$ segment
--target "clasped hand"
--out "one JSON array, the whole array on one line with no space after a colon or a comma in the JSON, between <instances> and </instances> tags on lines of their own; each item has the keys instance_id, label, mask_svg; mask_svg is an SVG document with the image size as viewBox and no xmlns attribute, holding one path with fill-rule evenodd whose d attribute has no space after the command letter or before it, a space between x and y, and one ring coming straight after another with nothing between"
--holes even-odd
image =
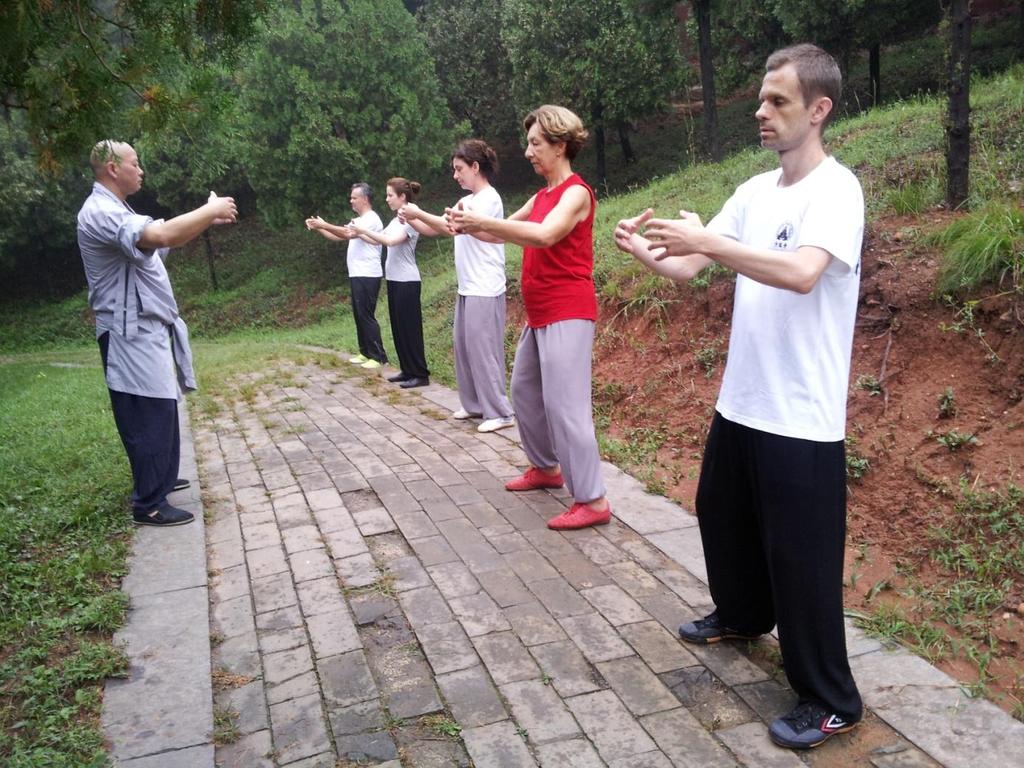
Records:
<instances>
[{"instance_id":1,"label":"clasped hand","mask_svg":"<svg viewBox=\"0 0 1024 768\"><path fill-rule=\"evenodd\" d=\"M679 210L680 219L654 219L652 209L647 209L637 216L619 221L614 231L614 237L617 248L627 253L635 254L637 248L645 248L654 259L661 260L670 256L683 256L700 251L700 238L704 231L704 226L698 214L684 210Z\"/></svg>"}]
</instances>

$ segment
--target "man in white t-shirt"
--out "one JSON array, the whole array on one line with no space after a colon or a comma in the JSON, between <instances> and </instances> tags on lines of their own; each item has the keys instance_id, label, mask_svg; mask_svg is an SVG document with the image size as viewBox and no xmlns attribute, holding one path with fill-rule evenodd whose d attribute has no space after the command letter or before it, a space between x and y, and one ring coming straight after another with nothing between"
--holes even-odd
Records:
<instances>
[{"instance_id":1,"label":"man in white t-shirt","mask_svg":"<svg viewBox=\"0 0 1024 768\"><path fill-rule=\"evenodd\" d=\"M309 218L305 222L308 229L320 232L325 238L336 241L348 240L346 264L350 282L351 303L356 327L359 352L348 361L367 369L379 368L388 361L375 313L383 273L381 245L368 239L363 239L352 229L346 226L332 224L317 216ZM382 221L372 206L372 191L370 185L363 181L352 185L349 202L357 217L351 221L365 229L378 233L383 231Z\"/></svg>"},{"instance_id":2,"label":"man in white t-shirt","mask_svg":"<svg viewBox=\"0 0 1024 768\"><path fill-rule=\"evenodd\" d=\"M762 147L778 152L781 167L743 183L705 229L696 214L681 211L679 220L653 219L651 210L619 223L614 234L618 246L658 273L684 283L713 261L737 271L732 327L726 371L706 446L696 504L715 612L680 626L682 639L696 643L756 638L777 624L784 668L798 700L794 710L772 722L768 732L775 743L798 750L813 747L859 723L863 706L847 660L842 602L842 581L846 522L845 415L851 351L858 296L864 209L860 184L852 173L826 154L821 137L841 93L841 75L833 58L816 46L803 44L777 51L768 58L757 111Z\"/></svg>"}]
</instances>

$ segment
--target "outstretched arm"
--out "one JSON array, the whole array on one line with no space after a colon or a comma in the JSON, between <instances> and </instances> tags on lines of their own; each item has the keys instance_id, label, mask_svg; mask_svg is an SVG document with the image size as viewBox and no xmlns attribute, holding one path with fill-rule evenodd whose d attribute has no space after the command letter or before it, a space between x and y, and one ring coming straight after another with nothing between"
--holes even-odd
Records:
<instances>
[{"instance_id":1,"label":"outstretched arm","mask_svg":"<svg viewBox=\"0 0 1024 768\"><path fill-rule=\"evenodd\" d=\"M431 214L423 210L413 203L407 203L398 210L399 216L414 227L420 234L431 237L441 235L450 236L454 234L449 228L447 223L443 217Z\"/></svg>"},{"instance_id":2,"label":"outstretched arm","mask_svg":"<svg viewBox=\"0 0 1024 768\"><path fill-rule=\"evenodd\" d=\"M145 251L162 248L178 247L187 243L214 224L234 223L237 219L237 209L234 199L230 197L220 197L211 191L208 201L203 205L189 212L165 221L149 223L143 230L137 242L137 248Z\"/></svg>"},{"instance_id":3,"label":"outstretched arm","mask_svg":"<svg viewBox=\"0 0 1024 768\"><path fill-rule=\"evenodd\" d=\"M474 235L480 232L492 235L505 241L528 247L548 247L562 240L574 226L589 215L592 203L589 192L583 186L575 185L566 190L557 204L540 223L517 219L528 206L532 210L533 199L510 219L500 219L482 215L472 210L446 209L446 216L457 231Z\"/></svg>"},{"instance_id":4,"label":"outstretched arm","mask_svg":"<svg viewBox=\"0 0 1024 768\"><path fill-rule=\"evenodd\" d=\"M394 235L389 235L382 231L374 231L361 226L353 221L349 223L348 228L355 232L361 239L375 245L394 246L406 241L408 239L408 235L404 228Z\"/></svg>"},{"instance_id":5,"label":"outstretched arm","mask_svg":"<svg viewBox=\"0 0 1024 768\"><path fill-rule=\"evenodd\" d=\"M308 230L319 232L324 237L329 240L336 241L347 241L352 239L357 236L349 227L336 225L327 222L318 216L306 218L305 224Z\"/></svg>"}]
</instances>

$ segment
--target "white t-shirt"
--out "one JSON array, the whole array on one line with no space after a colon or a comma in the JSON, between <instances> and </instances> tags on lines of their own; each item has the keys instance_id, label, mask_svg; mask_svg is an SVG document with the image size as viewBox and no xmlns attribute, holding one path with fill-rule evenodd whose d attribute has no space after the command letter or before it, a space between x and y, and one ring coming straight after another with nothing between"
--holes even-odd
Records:
<instances>
[{"instance_id":1,"label":"white t-shirt","mask_svg":"<svg viewBox=\"0 0 1024 768\"><path fill-rule=\"evenodd\" d=\"M388 246L385 267L385 276L388 281L399 282L419 282L421 278L416 262L416 246L420 233L409 224L403 224L396 216L384 230L384 234L390 237L395 236L404 231L408 238L398 245Z\"/></svg>"},{"instance_id":2,"label":"white t-shirt","mask_svg":"<svg viewBox=\"0 0 1024 768\"><path fill-rule=\"evenodd\" d=\"M382 247L377 244L371 244L358 237L348 241L347 254L347 270L350 277L381 277L383 273L381 255ZM380 218L376 212L372 210L352 220L360 226L373 232L383 232L383 226Z\"/></svg>"},{"instance_id":3,"label":"white t-shirt","mask_svg":"<svg viewBox=\"0 0 1024 768\"><path fill-rule=\"evenodd\" d=\"M741 275L737 275L732 326L725 374L716 409L725 418L752 428L783 436L826 442L844 440L850 360L859 290L861 248L864 225L864 205L860 183L849 170L830 156L798 183L780 188L781 169L756 176L740 186L708 226L709 230L754 247L791 252L802 246L816 246L829 252L833 257L811 292L806 295L765 285Z\"/></svg>"},{"instance_id":4,"label":"white t-shirt","mask_svg":"<svg viewBox=\"0 0 1024 768\"><path fill-rule=\"evenodd\" d=\"M458 294L466 296L496 297L504 293L506 289L505 260L504 244L488 243L469 235L455 235L454 240L455 265L458 282ZM504 218L503 205L499 194L491 185L475 194L467 195L459 201L464 209L476 211L495 218Z\"/></svg>"}]
</instances>

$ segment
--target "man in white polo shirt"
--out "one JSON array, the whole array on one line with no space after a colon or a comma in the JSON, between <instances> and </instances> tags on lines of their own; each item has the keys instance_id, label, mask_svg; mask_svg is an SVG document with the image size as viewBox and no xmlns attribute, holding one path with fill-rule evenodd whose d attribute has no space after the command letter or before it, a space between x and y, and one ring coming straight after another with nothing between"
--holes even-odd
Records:
<instances>
[{"instance_id":1,"label":"man in white polo shirt","mask_svg":"<svg viewBox=\"0 0 1024 768\"><path fill-rule=\"evenodd\" d=\"M755 638L777 625L784 668L798 699L795 709L770 723L769 735L777 744L798 750L813 747L855 726L862 717L862 705L846 654L842 591L846 515L844 435L850 360L858 296L864 209L861 187L855 176L825 152L821 135L840 97L841 75L834 59L818 47L804 44L777 51L769 57L756 111L762 146L778 153L781 167L743 183L705 229L696 214L680 211L681 220L654 219L650 210L619 223L615 231L616 244L658 273L683 283L714 261L737 272L728 361L705 451L696 503L714 612L679 627L681 637L692 644Z\"/></svg>"}]
</instances>

